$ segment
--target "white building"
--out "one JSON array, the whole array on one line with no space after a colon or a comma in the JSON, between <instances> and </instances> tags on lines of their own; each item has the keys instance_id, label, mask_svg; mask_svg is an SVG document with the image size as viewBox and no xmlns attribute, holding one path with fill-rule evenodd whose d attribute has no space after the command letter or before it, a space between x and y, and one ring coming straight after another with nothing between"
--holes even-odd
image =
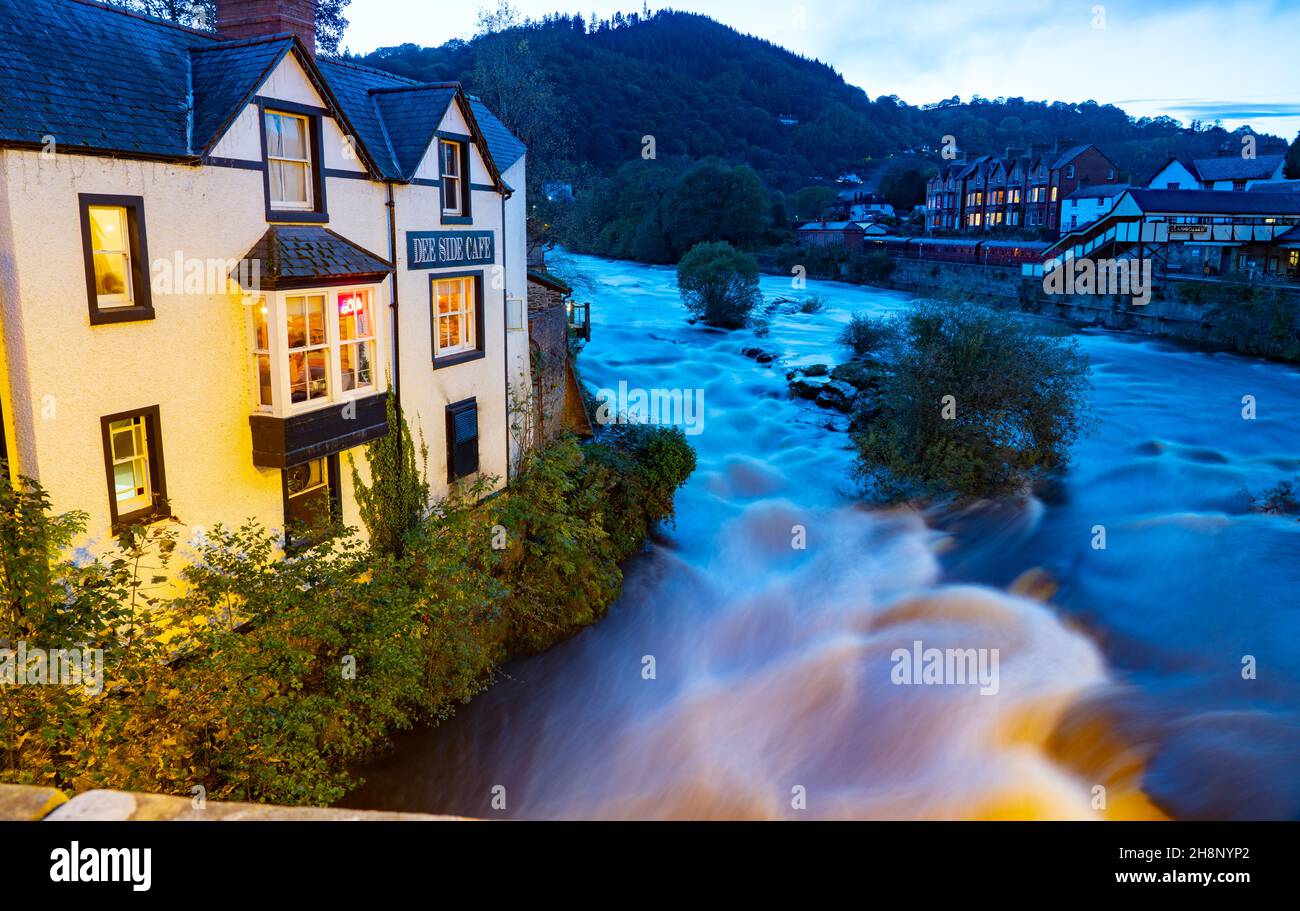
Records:
<instances>
[{"instance_id":1,"label":"white building","mask_svg":"<svg viewBox=\"0 0 1300 911\"><path fill-rule=\"evenodd\" d=\"M505 483L511 463L507 386L528 384L524 146L482 105L453 84L426 85L314 55L313 0L218 0L220 37L78 0L0 0L0 270L0 407L9 472L34 477L49 491L56 511L84 510L92 546L129 522L175 521L187 529L257 519L270 528L292 527L328 512L358 526L348 458L366 472L362 444L386 433L386 387L393 386L410 423L429 445L429 475L440 495L453 480L483 476Z\"/></svg>"},{"instance_id":2,"label":"white building","mask_svg":"<svg viewBox=\"0 0 1300 911\"><path fill-rule=\"evenodd\" d=\"M1107 213L1117 200L1128 187L1127 182L1090 185L1078 188L1065 197L1062 203L1061 223L1063 231L1068 232L1091 223Z\"/></svg>"},{"instance_id":3,"label":"white building","mask_svg":"<svg viewBox=\"0 0 1300 911\"><path fill-rule=\"evenodd\" d=\"M1252 158L1229 156L1190 160L1169 158L1146 184L1148 189L1193 189L1234 191L1244 191L1261 182L1282 181L1285 155L1265 155Z\"/></svg>"}]
</instances>

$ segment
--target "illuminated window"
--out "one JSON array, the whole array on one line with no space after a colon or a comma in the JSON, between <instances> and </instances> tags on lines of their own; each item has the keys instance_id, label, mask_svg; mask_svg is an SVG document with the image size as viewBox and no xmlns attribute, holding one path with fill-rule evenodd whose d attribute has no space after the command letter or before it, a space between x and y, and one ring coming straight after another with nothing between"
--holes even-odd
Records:
<instances>
[{"instance_id":1,"label":"illuminated window","mask_svg":"<svg viewBox=\"0 0 1300 911\"><path fill-rule=\"evenodd\" d=\"M148 260L144 231L143 201L140 197L79 194L79 201L87 291L91 324L150 319L154 317L149 279Z\"/></svg>"},{"instance_id":2,"label":"illuminated window","mask_svg":"<svg viewBox=\"0 0 1300 911\"><path fill-rule=\"evenodd\" d=\"M254 325L254 368L256 392L255 402L261 410L270 410L273 403L273 387L271 363L271 354L268 325L269 307L266 298L260 298L254 305L253 315Z\"/></svg>"},{"instance_id":3,"label":"illuminated window","mask_svg":"<svg viewBox=\"0 0 1300 911\"><path fill-rule=\"evenodd\" d=\"M309 210L313 209L313 183L311 153L311 131L308 117L268 110L264 115L270 207L274 209Z\"/></svg>"},{"instance_id":4,"label":"illuminated window","mask_svg":"<svg viewBox=\"0 0 1300 911\"><path fill-rule=\"evenodd\" d=\"M435 358L473 350L476 345L476 309L477 283L472 277L447 278L434 278L433 286Z\"/></svg>"},{"instance_id":5,"label":"illuminated window","mask_svg":"<svg viewBox=\"0 0 1300 911\"><path fill-rule=\"evenodd\" d=\"M371 291L359 290L340 293L337 299L341 385L344 392L373 386L374 330L371 312Z\"/></svg>"},{"instance_id":6,"label":"illuminated window","mask_svg":"<svg viewBox=\"0 0 1300 911\"><path fill-rule=\"evenodd\" d=\"M166 499L159 425L159 408L153 407L107 416L101 419L105 462L109 488L111 522L115 529L124 524L161 517L164 513Z\"/></svg>"},{"instance_id":7,"label":"illuminated window","mask_svg":"<svg viewBox=\"0 0 1300 911\"><path fill-rule=\"evenodd\" d=\"M326 332L326 297L323 293L286 297L285 306L288 334L288 356L290 401L295 404L329 398L329 347Z\"/></svg>"}]
</instances>

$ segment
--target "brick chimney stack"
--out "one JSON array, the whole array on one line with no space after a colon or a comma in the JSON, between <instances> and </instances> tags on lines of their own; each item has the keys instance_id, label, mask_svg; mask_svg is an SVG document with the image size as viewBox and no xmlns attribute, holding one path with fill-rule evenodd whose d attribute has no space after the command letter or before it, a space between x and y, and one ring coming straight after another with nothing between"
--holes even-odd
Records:
<instances>
[{"instance_id":1,"label":"brick chimney stack","mask_svg":"<svg viewBox=\"0 0 1300 911\"><path fill-rule=\"evenodd\" d=\"M316 0L217 0L217 31L225 39L241 39L263 37L280 33L293 33L300 38L310 53L315 54L315 24Z\"/></svg>"}]
</instances>

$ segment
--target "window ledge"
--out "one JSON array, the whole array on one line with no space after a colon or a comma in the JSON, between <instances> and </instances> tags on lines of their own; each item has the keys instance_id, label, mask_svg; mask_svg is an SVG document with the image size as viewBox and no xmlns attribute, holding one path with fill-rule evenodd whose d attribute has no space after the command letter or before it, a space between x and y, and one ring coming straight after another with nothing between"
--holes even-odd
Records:
<instances>
[{"instance_id":1,"label":"window ledge","mask_svg":"<svg viewBox=\"0 0 1300 911\"><path fill-rule=\"evenodd\" d=\"M130 528L148 526L168 522L179 522L178 518L171 514L169 510L159 507L150 507L145 509L118 516L116 520L111 523L111 531L112 535L118 535Z\"/></svg>"},{"instance_id":2,"label":"window ledge","mask_svg":"<svg viewBox=\"0 0 1300 911\"><path fill-rule=\"evenodd\" d=\"M90 324L94 325L153 320L155 316L154 308L150 305L139 305L130 307L92 308L90 312Z\"/></svg>"},{"instance_id":3,"label":"window ledge","mask_svg":"<svg viewBox=\"0 0 1300 911\"><path fill-rule=\"evenodd\" d=\"M457 215L443 213L441 216L441 224L448 225L469 225L473 224L473 220L471 216Z\"/></svg>"},{"instance_id":4,"label":"window ledge","mask_svg":"<svg viewBox=\"0 0 1300 911\"><path fill-rule=\"evenodd\" d=\"M443 356L435 356L433 359L433 369L439 369L485 358L485 351L481 350L472 350Z\"/></svg>"},{"instance_id":5,"label":"window ledge","mask_svg":"<svg viewBox=\"0 0 1300 911\"><path fill-rule=\"evenodd\" d=\"M328 213L324 212L303 210L269 210L266 215L267 223L328 223L329 219Z\"/></svg>"}]
</instances>

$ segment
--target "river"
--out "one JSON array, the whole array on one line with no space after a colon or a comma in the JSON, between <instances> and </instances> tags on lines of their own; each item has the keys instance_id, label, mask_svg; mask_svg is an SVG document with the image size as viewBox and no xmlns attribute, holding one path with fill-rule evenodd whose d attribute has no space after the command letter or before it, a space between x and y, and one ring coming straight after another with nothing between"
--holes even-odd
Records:
<instances>
[{"instance_id":1,"label":"river","mask_svg":"<svg viewBox=\"0 0 1300 911\"><path fill-rule=\"evenodd\" d=\"M591 279L593 337L579 363L593 387L704 389L704 432L692 437L699 468L677 499L678 520L625 568L624 595L602 622L544 654L510 664L496 684L442 726L407 733L344 802L348 806L507 818L972 819L1263 818L1300 817L1300 521L1252 512L1249 494L1299 473L1300 373L1286 366L1188 350L1148 338L1090 330L1077 335L1092 365L1098 432L1076 444L1070 474L1046 501L989 503L945 517L866 508L855 501L843 418L786 395L789 366L844 360L835 335L854 312L896 313L909 303L905 294L832 282L807 282L829 305L819 314L781 313L757 342L753 331L720 332L687 323L670 269L572 255L561 266ZM997 692L970 685L908 686L892 682L893 650L923 647L997 650ZM739 353L756 342L781 354L767 367ZM766 298L792 295L789 279L763 277ZM1242 418L1246 395L1255 397L1256 418Z\"/></svg>"}]
</instances>

